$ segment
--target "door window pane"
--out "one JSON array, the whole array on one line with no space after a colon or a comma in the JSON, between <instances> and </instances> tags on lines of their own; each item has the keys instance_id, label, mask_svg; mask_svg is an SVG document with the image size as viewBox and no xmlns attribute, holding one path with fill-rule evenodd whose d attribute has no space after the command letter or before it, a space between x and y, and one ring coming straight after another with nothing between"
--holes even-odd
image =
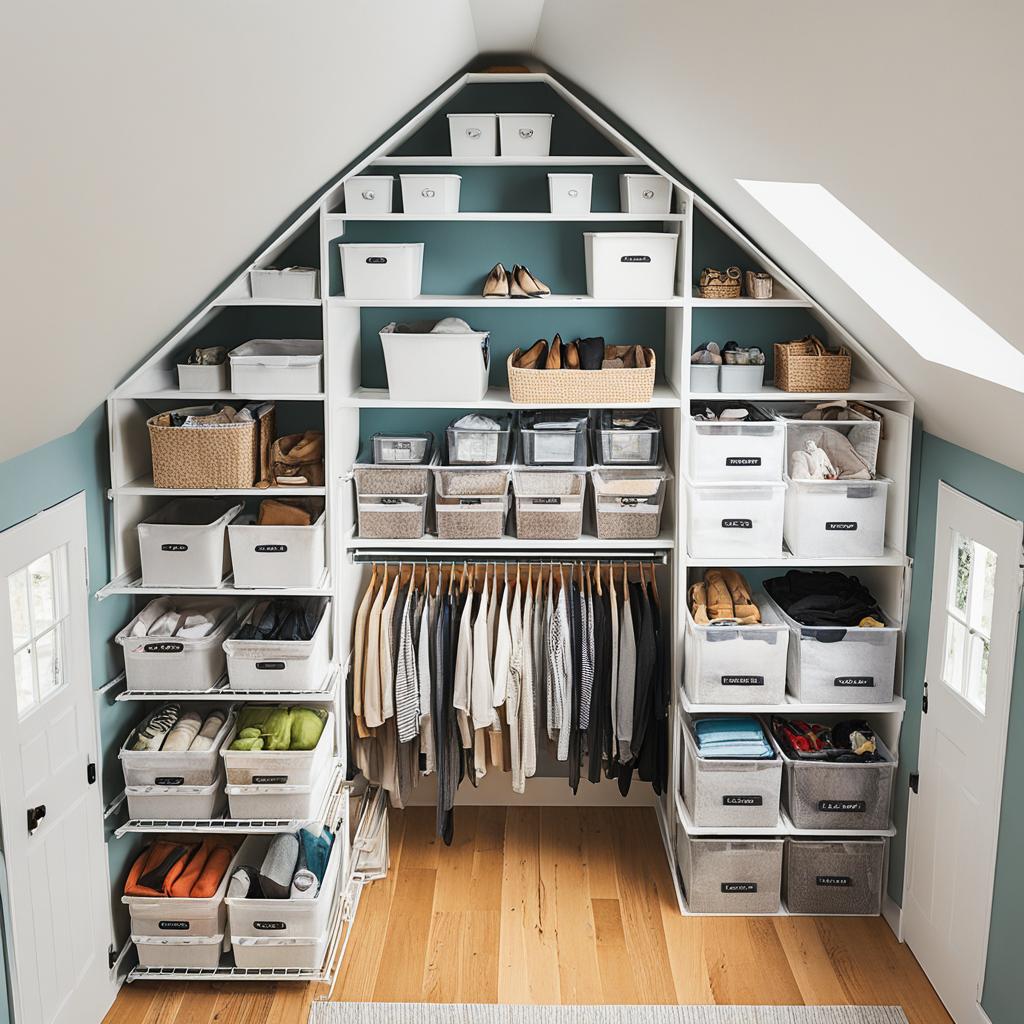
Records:
<instances>
[{"instance_id":1,"label":"door window pane","mask_svg":"<svg viewBox=\"0 0 1024 1024\"><path fill-rule=\"evenodd\" d=\"M30 648L26 648L14 654L14 672L18 711L19 715L34 705L35 699L32 652Z\"/></svg>"},{"instance_id":2,"label":"door window pane","mask_svg":"<svg viewBox=\"0 0 1024 1024\"><path fill-rule=\"evenodd\" d=\"M25 570L20 570L9 577L8 584L14 649L21 647L28 642L31 637L31 623L29 607L28 584L28 577Z\"/></svg>"},{"instance_id":3,"label":"door window pane","mask_svg":"<svg viewBox=\"0 0 1024 1024\"><path fill-rule=\"evenodd\" d=\"M31 590L33 631L36 635L52 625L56 618L53 560L49 553L29 565L28 570Z\"/></svg>"},{"instance_id":4,"label":"door window pane","mask_svg":"<svg viewBox=\"0 0 1024 1024\"><path fill-rule=\"evenodd\" d=\"M44 699L51 693L62 685L63 679L62 648L63 626L59 625L38 640L36 646L37 677L40 700Z\"/></svg>"}]
</instances>

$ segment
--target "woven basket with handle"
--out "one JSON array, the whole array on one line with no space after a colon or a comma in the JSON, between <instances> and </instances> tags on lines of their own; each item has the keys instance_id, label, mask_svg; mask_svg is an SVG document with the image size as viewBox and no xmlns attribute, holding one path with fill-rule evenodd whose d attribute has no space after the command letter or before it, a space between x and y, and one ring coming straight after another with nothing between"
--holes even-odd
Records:
<instances>
[{"instance_id":1,"label":"woven basket with handle","mask_svg":"<svg viewBox=\"0 0 1024 1024\"><path fill-rule=\"evenodd\" d=\"M742 274L738 267L732 266L723 271L712 268L705 268L701 273L699 280L699 290L702 298L740 298L742 282Z\"/></svg>"},{"instance_id":2,"label":"woven basket with handle","mask_svg":"<svg viewBox=\"0 0 1024 1024\"><path fill-rule=\"evenodd\" d=\"M781 390L791 392L840 392L849 390L852 370L852 358L844 347L831 353L817 337L810 335L801 339L774 345L775 375L775 385Z\"/></svg>"},{"instance_id":3,"label":"woven basket with handle","mask_svg":"<svg viewBox=\"0 0 1024 1024\"><path fill-rule=\"evenodd\" d=\"M511 401L529 405L551 403L646 403L652 399L656 370L656 359L653 349L643 348L646 366L638 368L613 368L597 370L553 369L524 369L513 365L521 354L518 348L508 357L507 370ZM606 350L606 359L629 351L634 346L609 346Z\"/></svg>"},{"instance_id":4,"label":"woven basket with handle","mask_svg":"<svg viewBox=\"0 0 1024 1024\"><path fill-rule=\"evenodd\" d=\"M744 281L746 293L749 297L757 299L771 299L773 292L773 279L769 273L749 270L744 273Z\"/></svg>"}]
</instances>

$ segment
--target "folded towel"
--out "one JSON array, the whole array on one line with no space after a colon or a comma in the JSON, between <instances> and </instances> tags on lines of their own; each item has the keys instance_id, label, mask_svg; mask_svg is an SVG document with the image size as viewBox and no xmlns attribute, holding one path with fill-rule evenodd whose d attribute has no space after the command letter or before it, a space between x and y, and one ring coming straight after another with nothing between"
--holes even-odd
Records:
<instances>
[{"instance_id":1,"label":"folded towel","mask_svg":"<svg viewBox=\"0 0 1024 1024\"><path fill-rule=\"evenodd\" d=\"M302 866L313 872L319 882L323 881L326 871L334 839L330 829L324 828L321 834L317 835L306 829L300 830L299 837L302 850Z\"/></svg>"},{"instance_id":2,"label":"folded towel","mask_svg":"<svg viewBox=\"0 0 1024 1024\"><path fill-rule=\"evenodd\" d=\"M190 749L191 744L199 732L202 722L202 715L196 711L187 711L181 716L167 735L160 750L167 752L182 752Z\"/></svg>"},{"instance_id":3,"label":"folded towel","mask_svg":"<svg viewBox=\"0 0 1024 1024\"><path fill-rule=\"evenodd\" d=\"M124 894L128 896L147 897L162 897L170 895L172 887L185 868L190 857L196 848L196 844L184 844L168 842L154 842L145 848L136 859L131 868L124 888Z\"/></svg>"},{"instance_id":4,"label":"folded towel","mask_svg":"<svg viewBox=\"0 0 1024 1024\"><path fill-rule=\"evenodd\" d=\"M294 876L299 854L299 841L297 835L293 833L277 834L271 842L260 868L259 880L265 899L287 899L290 894L292 880Z\"/></svg>"}]
</instances>

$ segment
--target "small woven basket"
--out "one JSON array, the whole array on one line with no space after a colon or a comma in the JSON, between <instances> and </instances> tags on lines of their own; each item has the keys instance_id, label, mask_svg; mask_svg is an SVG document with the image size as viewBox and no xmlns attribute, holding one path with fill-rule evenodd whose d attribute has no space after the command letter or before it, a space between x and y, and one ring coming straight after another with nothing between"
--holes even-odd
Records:
<instances>
[{"instance_id":1,"label":"small woven basket","mask_svg":"<svg viewBox=\"0 0 1024 1024\"><path fill-rule=\"evenodd\" d=\"M740 298L742 283L742 274L738 267L732 266L723 271L712 268L705 268L701 273L699 280L699 290L702 298Z\"/></svg>"},{"instance_id":2,"label":"small woven basket","mask_svg":"<svg viewBox=\"0 0 1024 1024\"><path fill-rule=\"evenodd\" d=\"M749 270L744 273L744 283L747 296L756 299L771 299L773 292L773 279L769 273Z\"/></svg>"},{"instance_id":3,"label":"small woven basket","mask_svg":"<svg viewBox=\"0 0 1024 1024\"><path fill-rule=\"evenodd\" d=\"M652 399L656 372L656 358L653 349L643 348L647 366L639 368L616 368L597 370L547 370L523 369L512 364L521 354L518 348L508 357L507 370L511 400L517 404L536 405L550 403L623 403L646 403ZM610 346L606 354L616 351L617 347ZM633 346L622 346L624 352Z\"/></svg>"},{"instance_id":4,"label":"small woven basket","mask_svg":"<svg viewBox=\"0 0 1024 1024\"><path fill-rule=\"evenodd\" d=\"M830 352L818 338L812 335L798 340L774 345L775 375L775 385L781 390L789 392L841 392L849 390L852 370L852 358L844 347L835 352Z\"/></svg>"}]
</instances>

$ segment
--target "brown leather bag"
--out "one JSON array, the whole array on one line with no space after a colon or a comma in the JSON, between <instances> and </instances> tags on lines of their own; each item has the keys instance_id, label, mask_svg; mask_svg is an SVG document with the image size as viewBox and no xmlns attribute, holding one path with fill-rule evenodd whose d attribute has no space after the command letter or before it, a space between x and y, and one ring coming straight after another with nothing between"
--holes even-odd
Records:
<instances>
[{"instance_id":1,"label":"brown leather bag","mask_svg":"<svg viewBox=\"0 0 1024 1024\"><path fill-rule=\"evenodd\" d=\"M324 451L324 434L318 431L307 431L302 434L287 435L276 440L270 449L270 475L269 482L271 486L325 486Z\"/></svg>"}]
</instances>

